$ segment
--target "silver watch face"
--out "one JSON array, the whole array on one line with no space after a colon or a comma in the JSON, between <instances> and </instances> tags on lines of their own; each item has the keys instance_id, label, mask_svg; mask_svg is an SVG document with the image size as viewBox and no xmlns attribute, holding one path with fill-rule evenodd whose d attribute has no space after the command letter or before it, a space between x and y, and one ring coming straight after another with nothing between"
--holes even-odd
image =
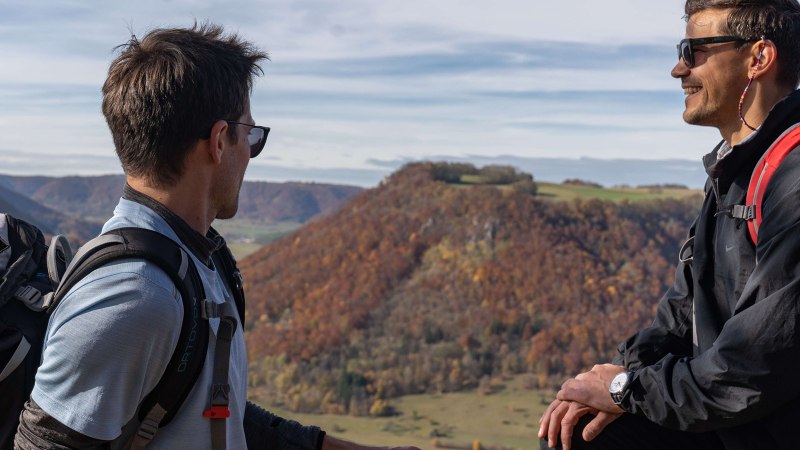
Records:
<instances>
[{"instance_id":1,"label":"silver watch face","mask_svg":"<svg viewBox=\"0 0 800 450\"><path fill-rule=\"evenodd\" d=\"M622 392L628 381L628 372L621 372L614 377L609 386L609 392L613 394Z\"/></svg>"}]
</instances>

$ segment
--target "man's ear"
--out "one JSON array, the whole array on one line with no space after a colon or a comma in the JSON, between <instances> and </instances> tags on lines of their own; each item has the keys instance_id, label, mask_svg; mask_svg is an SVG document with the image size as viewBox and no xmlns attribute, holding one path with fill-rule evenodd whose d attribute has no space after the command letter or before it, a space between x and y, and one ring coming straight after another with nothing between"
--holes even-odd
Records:
<instances>
[{"instance_id":1,"label":"man's ear","mask_svg":"<svg viewBox=\"0 0 800 450\"><path fill-rule=\"evenodd\" d=\"M777 69L777 49L773 41L766 39L762 39L751 47L750 70L750 75L757 79L766 74Z\"/></svg>"},{"instance_id":2,"label":"man's ear","mask_svg":"<svg viewBox=\"0 0 800 450\"><path fill-rule=\"evenodd\" d=\"M229 124L223 120L218 120L212 126L209 139L208 150L209 158L216 164L221 163L223 154L225 149L229 144L228 128Z\"/></svg>"}]
</instances>

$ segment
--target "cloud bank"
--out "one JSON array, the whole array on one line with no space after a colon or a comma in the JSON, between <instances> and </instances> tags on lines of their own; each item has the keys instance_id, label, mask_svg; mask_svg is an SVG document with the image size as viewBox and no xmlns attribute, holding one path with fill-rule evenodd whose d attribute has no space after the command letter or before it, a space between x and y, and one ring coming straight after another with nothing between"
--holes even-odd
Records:
<instances>
[{"instance_id":1,"label":"cloud bank","mask_svg":"<svg viewBox=\"0 0 800 450\"><path fill-rule=\"evenodd\" d=\"M255 120L273 128L263 156L251 163L248 179L299 179L340 182L356 177L363 184L378 181L388 170L376 162L442 158L477 161L501 158L592 160L697 160L719 140L714 130L689 127L682 123L683 95L677 82L668 76L676 60L674 44L682 35L681 2L587 1L545 4L533 0L502 0L491 4L472 0L381 2L365 0L290 0L227 2L216 0L188 0L121 2L46 1L0 5L0 132L4 137L0 151L0 171L15 173L48 173L57 175L120 172L100 109L100 88L116 45L158 26L185 26L210 18L270 51L272 61L264 64L265 76L256 84L252 105ZM624 175L611 164L603 178Z\"/></svg>"}]
</instances>

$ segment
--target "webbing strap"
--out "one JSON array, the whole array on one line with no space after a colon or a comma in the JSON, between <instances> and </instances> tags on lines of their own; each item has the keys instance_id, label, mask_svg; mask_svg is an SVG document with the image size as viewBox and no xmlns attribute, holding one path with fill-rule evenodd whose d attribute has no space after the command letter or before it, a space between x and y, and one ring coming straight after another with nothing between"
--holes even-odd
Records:
<instances>
[{"instance_id":1,"label":"webbing strap","mask_svg":"<svg viewBox=\"0 0 800 450\"><path fill-rule=\"evenodd\" d=\"M210 396L211 400L209 408L204 411L203 415L211 420L211 430L212 450L226 450L226 419L230 417L229 402L230 391L229 374L230 353L232 340L237 326L237 318L230 316L220 317L214 360L213 375Z\"/></svg>"},{"instance_id":2,"label":"webbing strap","mask_svg":"<svg viewBox=\"0 0 800 450\"><path fill-rule=\"evenodd\" d=\"M51 240L47 253L47 262L48 274L55 291L62 277L70 263L73 257L72 251L68 241L63 235L56 235Z\"/></svg>"},{"instance_id":3,"label":"webbing strap","mask_svg":"<svg viewBox=\"0 0 800 450\"><path fill-rule=\"evenodd\" d=\"M29 342L23 335L21 340L13 354L0 374L0 382L6 378L23 362L31 347Z\"/></svg>"},{"instance_id":4,"label":"webbing strap","mask_svg":"<svg viewBox=\"0 0 800 450\"><path fill-rule=\"evenodd\" d=\"M29 285L18 287L14 294L15 298L23 303L30 309L37 312L43 311L45 309L44 302L44 298L41 292L37 289Z\"/></svg>"},{"instance_id":5,"label":"webbing strap","mask_svg":"<svg viewBox=\"0 0 800 450\"><path fill-rule=\"evenodd\" d=\"M139 427L131 442L130 449L133 450L144 450L154 438L158 430L160 423L168 412L159 404L155 404L144 418Z\"/></svg>"}]
</instances>

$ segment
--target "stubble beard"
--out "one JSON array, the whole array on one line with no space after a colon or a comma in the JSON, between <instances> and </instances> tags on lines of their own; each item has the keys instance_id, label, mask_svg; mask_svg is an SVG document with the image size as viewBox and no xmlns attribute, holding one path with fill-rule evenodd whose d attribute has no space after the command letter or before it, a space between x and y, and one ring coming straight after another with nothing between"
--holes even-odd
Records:
<instances>
[{"instance_id":1,"label":"stubble beard","mask_svg":"<svg viewBox=\"0 0 800 450\"><path fill-rule=\"evenodd\" d=\"M228 191L222 194L220 199L220 206L215 219L229 219L234 217L238 211L240 191L243 183L243 179L239 179L237 184Z\"/></svg>"},{"instance_id":2,"label":"stubble beard","mask_svg":"<svg viewBox=\"0 0 800 450\"><path fill-rule=\"evenodd\" d=\"M235 193L230 200L226 202L222 208L219 211L216 218L219 219L229 219L234 217L238 211L239 195L240 188L237 188Z\"/></svg>"},{"instance_id":3,"label":"stubble beard","mask_svg":"<svg viewBox=\"0 0 800 450\"><path fill-rule=\"evenodd\" d=\"M687 124L699 126L707 126L719 128L721 121L721 105L717 104L711 104L705 95L699 99L694 99L694 105L686 104L683 115L683 119Z\"/></svg>"}]
</instances>

